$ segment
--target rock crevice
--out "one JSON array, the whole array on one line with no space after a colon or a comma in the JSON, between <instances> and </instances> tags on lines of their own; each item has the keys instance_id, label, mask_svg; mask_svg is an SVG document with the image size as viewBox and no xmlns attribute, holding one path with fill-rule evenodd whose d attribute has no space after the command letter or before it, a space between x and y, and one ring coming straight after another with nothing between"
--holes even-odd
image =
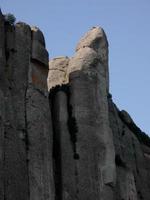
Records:
<instances>
[{"instance_id":1,"label":"rock crevice","mask_svg":"<svg viewBox=\"0 0 150 200\"><path fill-rule=\"evenodd\" d=\"M14 25L10 24L0 11L0 199L5 200L99 200L149 200L150 192L150 140L148 136L141 131L126 111L120 111L112 100L112 96L109 92L108 48L107 38L103 29L99 27L94 27L83 36L77 45L74 56L70 58L66 57L58 57L49 61L48 52L46 49L44 36L39 28L30 26L21 22Z\"/></svg>"},{"instance_id":2,"label":"rock crevice","mask_svg":"<svg viewBox=\"0 0 150 200\"><path fill-rule=\"evenodd\" d=\"M46 82L48 71L48 55L45 50L44 38L39 30L34 30L34 35L30 26L24 23L19 23L12 25L5 21L5 17L0 13L0 53L1 51L0 60L0 100L1 104L0 111L2 115L2 120L0 120L0 132L1 142L0 147L1 151L0 178L0 199L10 200L14 199L18 200L39 199L52 199L54 195L53 177L51 156L52 152L52 141L51 139L52 135L49 104L48 101L47 82ZM31 53L35 51L33 45L34 41L41 47L37 49L39 54ZM35 59L40 61L38 64L32 61ZM42 54L42 60L40 57Z\"/></svg>"}]
</instances>

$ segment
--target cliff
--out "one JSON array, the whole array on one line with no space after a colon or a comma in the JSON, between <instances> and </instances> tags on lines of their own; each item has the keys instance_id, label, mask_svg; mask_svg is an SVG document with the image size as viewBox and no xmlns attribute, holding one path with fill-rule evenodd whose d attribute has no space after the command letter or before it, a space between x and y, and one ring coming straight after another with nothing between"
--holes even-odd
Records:
<instances>
[{"instance_id":1,"label":"cliff","mask_svg":"<svg viewBox=\"0 0 150 200\"><path fill-rule=\"evenodd\" d=\"M49 61L48 53L45 47L45 41L42 32L36 27L31 27L24 23L18 23L12 26L0 13L0 199L5 200L92 200L149 200L150 192L150 138L138 128L126 111L120 111L113 102L112 98L109 91L108 48L108 42L104 30L98 27L94 27L82 37L80 41L77 45L75 54L72 58L64 57L58 57Z\"/></svg>"},{"instance_id":2,"label":"cliff","mask_svg":"<svg viewBox=\"0 0 150 200\"><path fill-rule=\"evenodd\" d=\"M0 199L8 200L49 199L53 199L54 193L53 184L52 161L52 134L51 115L49 107L47 87L48 59L48 53L45 47L44 37L41 31L35 27L32 28L24 23L18 23L14 26L5 21L2 15L0 17L0 81Z\"/></svg>"}]
</instances>

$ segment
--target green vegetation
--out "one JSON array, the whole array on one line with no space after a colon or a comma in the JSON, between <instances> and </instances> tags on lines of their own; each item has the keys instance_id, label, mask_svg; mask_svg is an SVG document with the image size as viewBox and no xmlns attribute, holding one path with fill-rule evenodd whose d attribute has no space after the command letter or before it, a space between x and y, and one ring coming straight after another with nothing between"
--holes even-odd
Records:
<instances>
[{"instance_id":1,"label":"green vegetation","mask_svg":"<svg viewBox=\"0 0 150 200\"><path fill-rule=\"evenodd\" d=\"M12 25L14 25L14 24L16 20L15 16L13 14L9 13L5 15L5 21Z\"/></svg>"}]
</instances>

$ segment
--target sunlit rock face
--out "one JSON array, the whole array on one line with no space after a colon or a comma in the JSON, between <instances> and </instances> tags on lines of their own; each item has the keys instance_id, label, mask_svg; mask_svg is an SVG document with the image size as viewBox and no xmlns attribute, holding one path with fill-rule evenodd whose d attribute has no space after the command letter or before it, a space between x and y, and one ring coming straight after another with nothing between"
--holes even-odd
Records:
<instances>
[{"instance_id":1,"label":"sunlit rock face","mask_svg":"<svg viewBox=\"0 0 150 200\"><path fill-rule=\"evenodd\" d=\"M47 80L48 86L48 90L52 89L54 87L59 85L60 86L64 84L67 84L68 82L67 69L69 61L69 58L67 57L59 57L55 58L49 61L49 71Z\"/></svg>"},{"instance_id":2,"label":"sunlit rock face","mask_svg":"<svg viewBox=\"0 0 150 200\"><path fill-rule=\"evenodd\" d=\"M50 61L48 78L49 98L51 107L53 128L54 138L53 142L54 154L53 163L54 161L54 179L56 199L87 199L91 200L95 199L100 200L132 200L149 199L150 189L149 173L150 165L150 143L147 137L135 124L129 115L126 111L120 111L112 101L112 96L109 92L108 50L108 44L106 36L103 29L98 27L94 27L83 36L77 45L75 53L71 58L62 57L54 59Z\"/></svg>"},{"instance_id":3,"label":"sunlit rock face","mask_svg":"<svg viewBox=\"0 0 150 200\"><path fill-rule=\"evenodd\" d=\"M54 58L49 61L48 53L46 49L44 35L38 27L33 27L21 22L14 25L10 24L0 11L0 199L5 200L121 200L149 200L150 194L150 139L136 125L130 116L126 111L120 111L113 102L112 97L109 91L108 48L108 42L104 30L98 27L94 27L83 36L77 45L74 55L70 58L63 56Z\"/></svg>"}]
</instances>

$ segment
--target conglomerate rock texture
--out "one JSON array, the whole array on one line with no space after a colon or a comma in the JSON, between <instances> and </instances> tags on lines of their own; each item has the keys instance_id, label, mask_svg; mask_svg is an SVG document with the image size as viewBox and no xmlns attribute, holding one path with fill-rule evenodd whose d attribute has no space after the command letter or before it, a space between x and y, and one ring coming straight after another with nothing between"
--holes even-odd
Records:
<instances>
[{"instance_id":1,"label":"conglomerate rock texture","mask_svg":"<svg viewBox=\"0 0 150 200\"><path fill-rule=\"evenodd\" d=\"M76 48L75 55L71 58L65 57L58 57L49 61L48 53L45 47L45 41L42 32L36 27L31 27L24 23L18 23L12 26L0 13L0 200L150 200L150 138L138 128L126 111L120 111L113 102L109 89L108 54L108 43L104 30L98 27L94 27L86 34L81 39Z\"/></svg>"}]
</instances>

